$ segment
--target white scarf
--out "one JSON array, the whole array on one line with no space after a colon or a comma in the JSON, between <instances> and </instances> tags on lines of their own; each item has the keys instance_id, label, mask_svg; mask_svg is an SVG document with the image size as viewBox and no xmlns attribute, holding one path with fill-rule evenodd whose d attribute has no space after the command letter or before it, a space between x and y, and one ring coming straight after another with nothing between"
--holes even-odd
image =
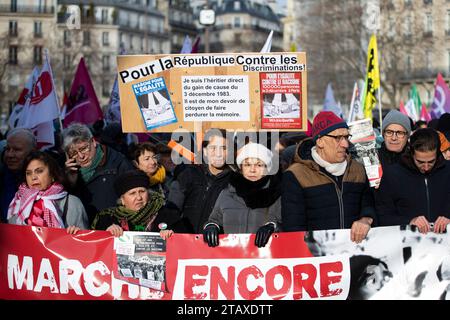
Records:
<instances>
[{"instance_id":1,"label":"white scarf","mask_svg":"<svg viewBox=\"0 0 450 320\"><path fill-rule=\"evenodd\" d=\"M311 149L311 153L312 157L317 164L322 167L328 172L334 176L340 176L344 174L347 166L347 161L345 160L341 163L330 163L322 159L319 154L318 154L315 146Z\"/></svg>"}]
</instances>

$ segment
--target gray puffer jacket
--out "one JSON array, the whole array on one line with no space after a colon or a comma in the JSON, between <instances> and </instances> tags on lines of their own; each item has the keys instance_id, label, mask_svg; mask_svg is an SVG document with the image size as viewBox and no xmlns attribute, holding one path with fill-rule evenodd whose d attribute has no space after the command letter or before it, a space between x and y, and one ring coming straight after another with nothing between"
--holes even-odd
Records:
<instances>
[{"instance_id":1,"label":"gray puffer jacket","mask_svg":"<svg viewBox=\"0 0 450 320\"><path fill-rule=\"evenodd\" d=\"M213 210L206 225L212 223L222 226L225 234L234 233L256 233L259 227L273 221L276 225L275 231L279 231L279 227L281 224L281 202L280 197L270 206L266 208L258 208L252 209L247 207L242 197L238 196L235 189L232 185L228 185L228 187L221 192L216 202Z\"/></svg>"}]
</instances>

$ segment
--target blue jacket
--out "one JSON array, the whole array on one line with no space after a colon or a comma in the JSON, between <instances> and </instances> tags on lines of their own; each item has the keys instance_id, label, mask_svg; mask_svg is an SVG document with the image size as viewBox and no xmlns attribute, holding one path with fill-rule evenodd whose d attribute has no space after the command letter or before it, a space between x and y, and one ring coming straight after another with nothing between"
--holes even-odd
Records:
<instances>
[{"instance_id":1,"label":"blue jacket","mask_svg":"<svg viewBox=\"0 0 450 320\"><path fill-rule=\"evenodd\" d=\"M363 166L348 156L347 160L348 164L344 175L340 177L331 176L313 160L311 156L312 140L308 139L303 141L299 146L293 163L284 174L283 178L282 203L282 221L283 231L300 231L351 228L353 222L363 217L375 218L375 212L373 195Z\"/></svg>"}]
</instances>

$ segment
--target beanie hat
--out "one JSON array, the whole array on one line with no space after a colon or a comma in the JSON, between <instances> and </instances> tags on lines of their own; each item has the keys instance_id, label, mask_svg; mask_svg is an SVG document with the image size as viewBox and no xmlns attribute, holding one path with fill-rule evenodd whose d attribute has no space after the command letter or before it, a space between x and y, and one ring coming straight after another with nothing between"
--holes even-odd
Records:
<instances>
[{"instance_id":1,"label":"beanie hat","mask_svg":"<svg viewBox=\"0 0 450 320\"><path fill-rule=\"evenodd\" d=\"M260 144L254 143L249 143L242 147L236 159L237 164L240 168L243 161L248 158L255 158L259 159L265 163L268 171L270 172L272 164L272 159L273 155L271 151L264 146Z\"/></svg>"},{"instance_id":2,"label":"beanie hat","mask_svg":"<svg viewBox=\"0 0 450 320\"><path fill-rule=\"evenodd\" d=\"M137 170L131 170L125 172L121 174L115 179L114 184L114 189L118 197L122 196L126 192L134 188L141 187L148 189L150 186L150 182L149 178L143 171Z\"/></svg>"},{"instance_id":3,"label":"beanie hat","mask_svg":"<svg viewBox=\"0 0 450 320\"><path fill-rule=\"evenodd\" d=\"M340 128L344 128L348 129L348 126L346 122L331 111L320 111L316 116L313 121L312 130L312 135L314 142L321 136L323 136L335 130Z\"/></svg>"},{"instance_id":4,"label":"beanie hat","mask_svg":"<svg viewBox=\"0 0 450 320\"><path fill-rule=\"evenodd\" d=\"M450 148L450 143L444 134L440 132L438 132L440 140L441 148L440 146L440 151L443 152Z\"/></svg>"},{"instance_id":5,"label":"beanie hat","mask_svg":"<svg viewBox=\"0 0 450 320\"><path fill-rule=\"evenodd\" d=\"M382 122L382 132L384 132L389 125L392 124L396 124L400 125L406 130L408 135L412 134L411 133L411 123L409 117L403 114L397 110L391 110L385 117Z\"/></svg>"}]
</instances>

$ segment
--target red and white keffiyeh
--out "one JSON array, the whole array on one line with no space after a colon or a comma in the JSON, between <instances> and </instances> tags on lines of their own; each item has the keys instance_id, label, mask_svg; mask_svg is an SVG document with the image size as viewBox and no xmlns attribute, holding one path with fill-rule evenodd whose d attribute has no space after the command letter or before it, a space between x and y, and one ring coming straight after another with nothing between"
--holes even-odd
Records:
<instances>
[{"instance_id":1,"label":"red and white keffiyeh","mask_svg":"<svg viewBox=\"0 0 450 320\"><path fill-rule=\"evenodd\" d=\"M9 206L7 215L8 219L17 215L16 224L25 225L29 225L27 220L32 212L33 206L36 202L42 199L43 209L42 219L43 219L48 227L57 228L65 228L64 224L54 204L54 201L61 199L67 196L67 193L62 185L56 182L44 191L42 191L28 187L26 183L22 183L16 193L14 198Z\"/></svg>"}]
</instances>

